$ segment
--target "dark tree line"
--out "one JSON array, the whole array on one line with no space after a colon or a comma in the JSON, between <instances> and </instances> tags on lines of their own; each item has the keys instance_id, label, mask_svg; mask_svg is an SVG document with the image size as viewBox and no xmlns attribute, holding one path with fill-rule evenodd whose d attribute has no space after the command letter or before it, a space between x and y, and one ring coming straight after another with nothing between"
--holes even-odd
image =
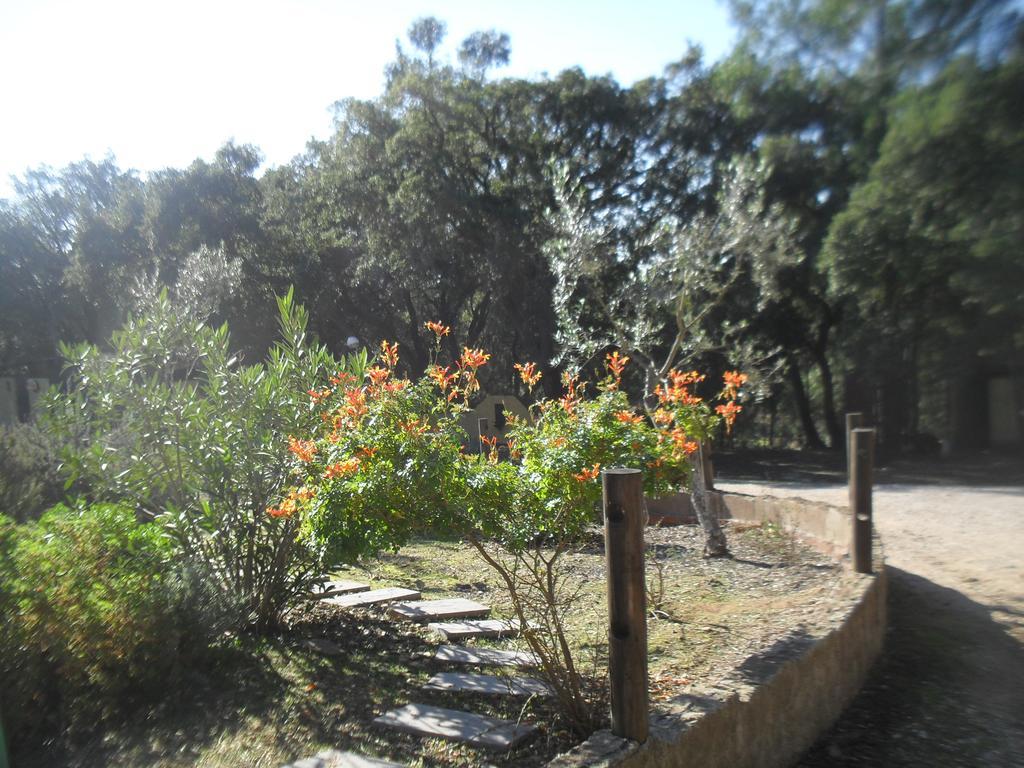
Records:
<instances>
[{"instance_id":1,"label":"dark tree line","mask_svg":"<svg viewBox=\"0 0 1024 768\"><path fill-rule=\"evenodd\" d=\"M572 69L538 82L499 77L511 41L496 31L477 32L461 43L453 63L441 51L446 27L435 18L416 21L389 67L380 97L336 103L334 133L285 165L261 174L259 150L227 143L213 159L140 177L109 158L32 171L16 181L14 198L0 203L0 372L58 377L58 340L102 342L156 284L208 305L215 318L227 320L242 351L257 356L274 338L273 297L292 287L311 311L313 331L340 352L351 335L367 342L396 338L410 367L427 365L424 321L439 320L453 329L445 341L454 357L463 345L490 349L493 389L513 389L512 362L532 359L550 367L575 355L569 335L583 328L597 338L609 322L595 298L609 284L630 283L655 252L672 253L681 289L648 312L665 320L688 301L710 310L687 314L691 354L713 369L741 347L753 367L772 430L816 447L840 445L842 409L870 410L893 451L910 435L931 430L969 448L984 442L983 381L994 373L1022 374L1024 345L1024 142L1022 33L1013 3L996 0L878 0L872 3L787 0L735 2L733 9L742 34L732 55L710 66L692 49L663 73L628 87ZM550 243L569 236L560 213L568 199L598 228L614 258L564 292ZM736 193L736 168L747 168L748 190ZM774 233L767 237L728 238L740 230ZM666 353L674 331L651 341Z\"/></svg>"}]
</instances>

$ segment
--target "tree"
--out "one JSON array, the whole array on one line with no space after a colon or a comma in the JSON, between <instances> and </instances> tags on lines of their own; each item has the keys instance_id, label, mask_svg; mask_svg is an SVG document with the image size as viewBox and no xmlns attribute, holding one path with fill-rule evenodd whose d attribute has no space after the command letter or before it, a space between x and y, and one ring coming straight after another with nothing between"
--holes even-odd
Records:
<instances>
[{"instance_id":1,"label":"tree","mask_svg":"<svg viewBox=\"0 0 1024 768\"><path fill-rule=\"evenodd\" d=\"M714 213L703 213L683 222L670 217L662 221L655 237L639 242L621 234L614 221L607 222L578 203L579 187L563 194L551 226L559 235L547 248L556 281L555 298L561 348L572 360L586 362L614 346L639 363L644 373L643 392L650 411L657 405L650 399L659 388L667 387L678 368L693 369L711 356L755 370L772 356L745 339L745 319L732 319L726 307L740 296L756 304L773 294L778 268L791 259L791 223L767 205L759 188L763 172L747 163L730 168ZM725 539L697 481L694 486L694 506L707 535L706 553L715 557L727 554ZM706 441L712 434L693 435Z\"/></svg>"},{"instance_id":2,"label":"tree","mask_svg":"<svg viewBox=\"0 0 1024 768\"><path fill-rule=\"evenodd\" d=\"M488 346L504 359L501 369L509 373L514 359L551 359L550 277L540 249L544 237L542 211L550 195L544 183L544 161L535 131L530 88L516 81L487 82L480 71L461 71L430 58L414 58L399 49L383 95L374 101L347 100L336 105L336 137L315 146L287 172L279 172L268 179L278 188L268 191L273 232L297 258L281 265L316 309L314 316L338 330L323 337L395 338L403 347L403 358L413 370L424 370L429 352L420 335L426 318L437 318L453 329L444 343L455 357L463 346ZM464 49L501 58L503 38L488 33L468 39ZM418 50L437 38L437 24L413 26ZM534 317L534 323L521 323L523 315ZM509 376L499 386L513 386Z\"/></svg>"},{"instance_id":3,"label":"tree","mask_svg":"<svg viewBox=\"0 0 1024 768\"><path fill-rule=\"evenodd\" d=\"M882 371L907 385L892 390L910 395L883 401L883 423L890 443L901 433L918 431L918 394L929 380L946 381L946 371L958 371L958 387L975 373L982 357L1020 362L1024 339L1019 335L1024 278L1016 245L1024 235L1019 214L1023 201L1020 182L1024 169L1019 92L1024 83L1024 65L1019 57L989 70L966 58L952 62L932 85L907 90L893 105L891 121L876 164L831 228L827 250L833 293L847 296L858 329L847 334L847 342L860 348L862 362L870 371ZM952 425L959 441L977 444L983 439L974 423Z\"/></svg>"}]
</instances>

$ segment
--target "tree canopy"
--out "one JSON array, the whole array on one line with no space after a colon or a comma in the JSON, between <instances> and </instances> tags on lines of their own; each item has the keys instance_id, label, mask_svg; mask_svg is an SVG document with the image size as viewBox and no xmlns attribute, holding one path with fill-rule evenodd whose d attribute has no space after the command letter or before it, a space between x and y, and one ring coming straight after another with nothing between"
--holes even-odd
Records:
<instances>
[{"instance_id":1,"label":"tree canopy","mask_svg":"<svg viewBox=\"0 0 1024 768\"><path fill-rule=\"evenodd\" d=\"M31 171L16 181L14 198L0 203L0 365L7 374L59 375L58 340L101 343L135 306L133 297L159 283L184 293L220 282L202 304L209 315L230 322L242 352L257 360L274 339L273 299L291 286L311 311L310 327L338 353L355 337L364 345L395 338L413 373L428 366L421 326L430 319L451 327L445 350L454 359L464 346L489 348L494 356L485 385L495 391L516 391L513 363L532 359L548 371L588 364L615 346L646 362L647 387L672 364L748 368L765 418L738 423L739 436L838 447L842 407L872 410L892 451L925 430L968 446L984 437L952 402L986 376L1022 371L1022 193L1024 132L1019 95L1024 84L1020 14L1007 0L879 0L736 0L731 4L741 36L731 54L710 65L697 49L681 50L678 62L629 87L573 69L531 81L500 76L515 42L499 30L481 30L450 46L443 20L418 18L396 50L378 97L337 101L333 133L284 166L262 170L259 148L227 142L212 158L142 176L108 158Z\"/></svg>"}]
</instances>

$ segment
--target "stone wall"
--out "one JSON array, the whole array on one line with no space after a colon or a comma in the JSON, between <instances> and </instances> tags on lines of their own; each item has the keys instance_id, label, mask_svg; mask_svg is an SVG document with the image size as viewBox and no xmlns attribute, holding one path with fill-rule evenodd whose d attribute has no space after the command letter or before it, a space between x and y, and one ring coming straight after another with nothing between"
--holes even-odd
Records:
<instances>
[{"instance_id":1,"label":"stone wall","mask_svg":"<svg viewBox=\"0 0 1024 768\"><path fill-rule=\"evenodd\" d=\"M870 668L881 652L887 621L887 583L881 546L876 536L873 576L865 577L859 599L825 636L810 638L796 634L749 658L728 678L702 690L684 692L669 701L659 714L652 716L650 738L641 745L616 737L607 731L597 732L579 747L549 763L549 768L571 768L617 766L624 768L771 768L791 765L836 720L861 687ZM807 501L711 492L720 517L753 522L772 522L848 567L852 525L847 509ZM692 519L692 509L686 496L648 502L652 523L671 524Z\"/></svg>"}]
</instances>

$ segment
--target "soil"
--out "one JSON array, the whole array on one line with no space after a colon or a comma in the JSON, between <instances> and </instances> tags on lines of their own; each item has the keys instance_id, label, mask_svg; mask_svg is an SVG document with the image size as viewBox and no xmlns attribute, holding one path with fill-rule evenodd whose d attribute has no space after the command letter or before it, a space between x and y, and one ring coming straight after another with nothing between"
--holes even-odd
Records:
<instances>
[{"instance_id":1,"label":"soil","mask_svg":"<svg viewBox=\"0 0 1024 768\"><path fill-rule=\"evenodd\" d=\"M862 691L838 723L798 764L805 768L832 766L1024 766L1024 458L990 456L971 461L900 461L875 472L874 519L883 540L891 580L890 623L886 650ZM717 463L716 487L728 491L798 497L845 506L847 501L842 459L819 455L783 454L725 458Z\"/></svg>"}]
</instances>

